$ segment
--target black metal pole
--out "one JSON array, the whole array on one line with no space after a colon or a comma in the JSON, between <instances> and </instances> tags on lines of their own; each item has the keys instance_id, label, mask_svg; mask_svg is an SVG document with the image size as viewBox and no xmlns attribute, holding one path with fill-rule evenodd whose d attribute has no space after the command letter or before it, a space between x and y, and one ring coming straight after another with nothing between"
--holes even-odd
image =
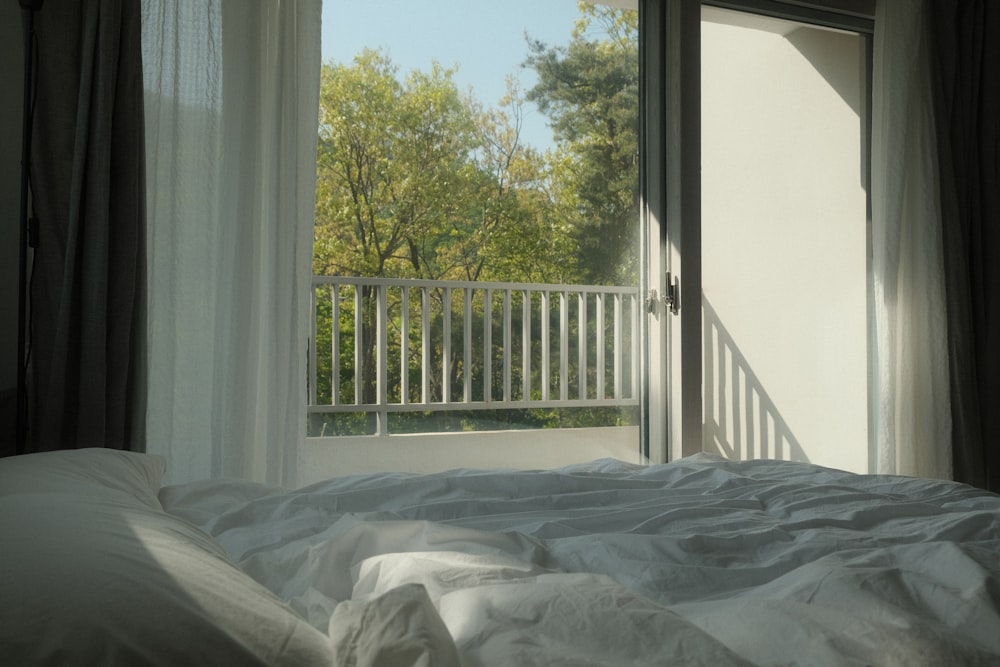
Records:
<instances>
[{"instance_id":1,"label":"black metal pole","mask_svg":"<svg viewBox=\"0 0 1000 667\"><path fill-rule=\"evenodd\" d=\"M17 357L16 454L23 454L26 450L28 427L27 348L28 343L27 332L29 324L27 320L29 219L28 204L30 180L33 115L32 111L34 83L34 62L35 50L34 11L42 6L40 2L20 1L24 14L24 68L22 122L21 180L20 187L19 248L18 342Z\"/></svg>"}]
</instances>

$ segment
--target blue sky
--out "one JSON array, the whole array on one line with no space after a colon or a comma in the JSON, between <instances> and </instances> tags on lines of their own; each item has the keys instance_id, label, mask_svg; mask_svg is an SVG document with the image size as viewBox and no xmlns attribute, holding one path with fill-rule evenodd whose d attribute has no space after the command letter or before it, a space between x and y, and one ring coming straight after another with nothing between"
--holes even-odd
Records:
<instances>
[{"instance_id":1,"label":"blue sky","mask_svg":"<svg viewBox=\"0 0 1000 667\"><path fill-rule=\"evenodd\" d=\"M493 105L503 95L505 75L515 74L525 91L534 84L533 72L519 68L527 53L525 32L551 45L566 44L578 13L576 0L396 0L325 0L323 4L322 49L323 60L347 63L360 49L382 47L402 70L427 69L434 59L448 67L459 65L454 79L463 90L471 86L476 97L485 104ZM529 103L525 108L524 133L529 143L543 148L551 143L551 134L544 117Z\"/></svg>"}]
</instances>

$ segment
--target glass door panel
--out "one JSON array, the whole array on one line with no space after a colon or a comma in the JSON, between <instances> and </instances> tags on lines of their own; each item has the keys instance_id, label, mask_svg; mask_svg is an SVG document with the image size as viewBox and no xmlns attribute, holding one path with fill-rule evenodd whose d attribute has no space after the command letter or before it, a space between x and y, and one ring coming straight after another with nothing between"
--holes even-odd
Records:
<instances>
[{"instance_id":1,"label":"glass door panel","mask_svg":"<svg viewBox=\"0 0 1000 667\"><path fill-rule=\"evenodd\" d=\"M701 50L701 96L703 363L703 449L736 458L774 458L800 460L861 472L868 471L868 261L866 36L729 10L705 7L702 11Z\"/></svg>"}]
</instances>

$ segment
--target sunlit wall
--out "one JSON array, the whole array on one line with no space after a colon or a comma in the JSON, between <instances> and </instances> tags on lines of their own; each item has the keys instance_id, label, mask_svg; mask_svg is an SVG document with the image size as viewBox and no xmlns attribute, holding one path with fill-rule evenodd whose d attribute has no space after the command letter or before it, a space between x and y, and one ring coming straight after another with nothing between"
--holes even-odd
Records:
<instances>
[{"instance_id":1,"label":"sunlit wall","mask_svg":"<svg viewBox=\"0 0 1000 667\"><path fill-rule=\"evenodd\" d=\"M705 9L702 33L702 160L705 450L742 458L789 458L861 472L868 471L867 245L864 44L859 36L769 19L737 18L734 13Z\"/></svg>"}]
</instances>

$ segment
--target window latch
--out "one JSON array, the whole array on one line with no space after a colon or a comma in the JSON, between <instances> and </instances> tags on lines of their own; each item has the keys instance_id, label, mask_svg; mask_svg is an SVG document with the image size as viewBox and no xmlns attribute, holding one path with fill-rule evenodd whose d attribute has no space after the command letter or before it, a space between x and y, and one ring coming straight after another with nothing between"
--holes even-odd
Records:
<instances>
[{"instance_id":1,"label":"window latch","mask_svg":"<svg viewBox=\"0 0 1000 667\"><path fill-rule=\"evenodd\" d=\"M663 298L664 305L672 314L676 315L679 313L680 303L679 280L668 271L666 274L666 292Z\"/></svg>"},{"instance_id":2,"label":"window latch","mask_svg":"<svg viewBox=\"0 0 1000 667\"><path fill-rule=\"evenodd\" d=\"M668 272L666 275L666 288L665 293L661 298L656 289L650 289L646 296L645 303L646 309L649 314L657 314L658 306L661 302L665 309L675 315L679 313L679 281Z\"/></svg>"},{"instance_id":3,"label":"window latch","mask_svg":"<svg viewBox=\"0 0 1000 667\"><path fill-rule=\"evenodd\" d=\"M645 305L648 314L655 314L657 310L658 298L658 293L655 288L649 290L645 299Z\"/></svg>"}]
</instances>

